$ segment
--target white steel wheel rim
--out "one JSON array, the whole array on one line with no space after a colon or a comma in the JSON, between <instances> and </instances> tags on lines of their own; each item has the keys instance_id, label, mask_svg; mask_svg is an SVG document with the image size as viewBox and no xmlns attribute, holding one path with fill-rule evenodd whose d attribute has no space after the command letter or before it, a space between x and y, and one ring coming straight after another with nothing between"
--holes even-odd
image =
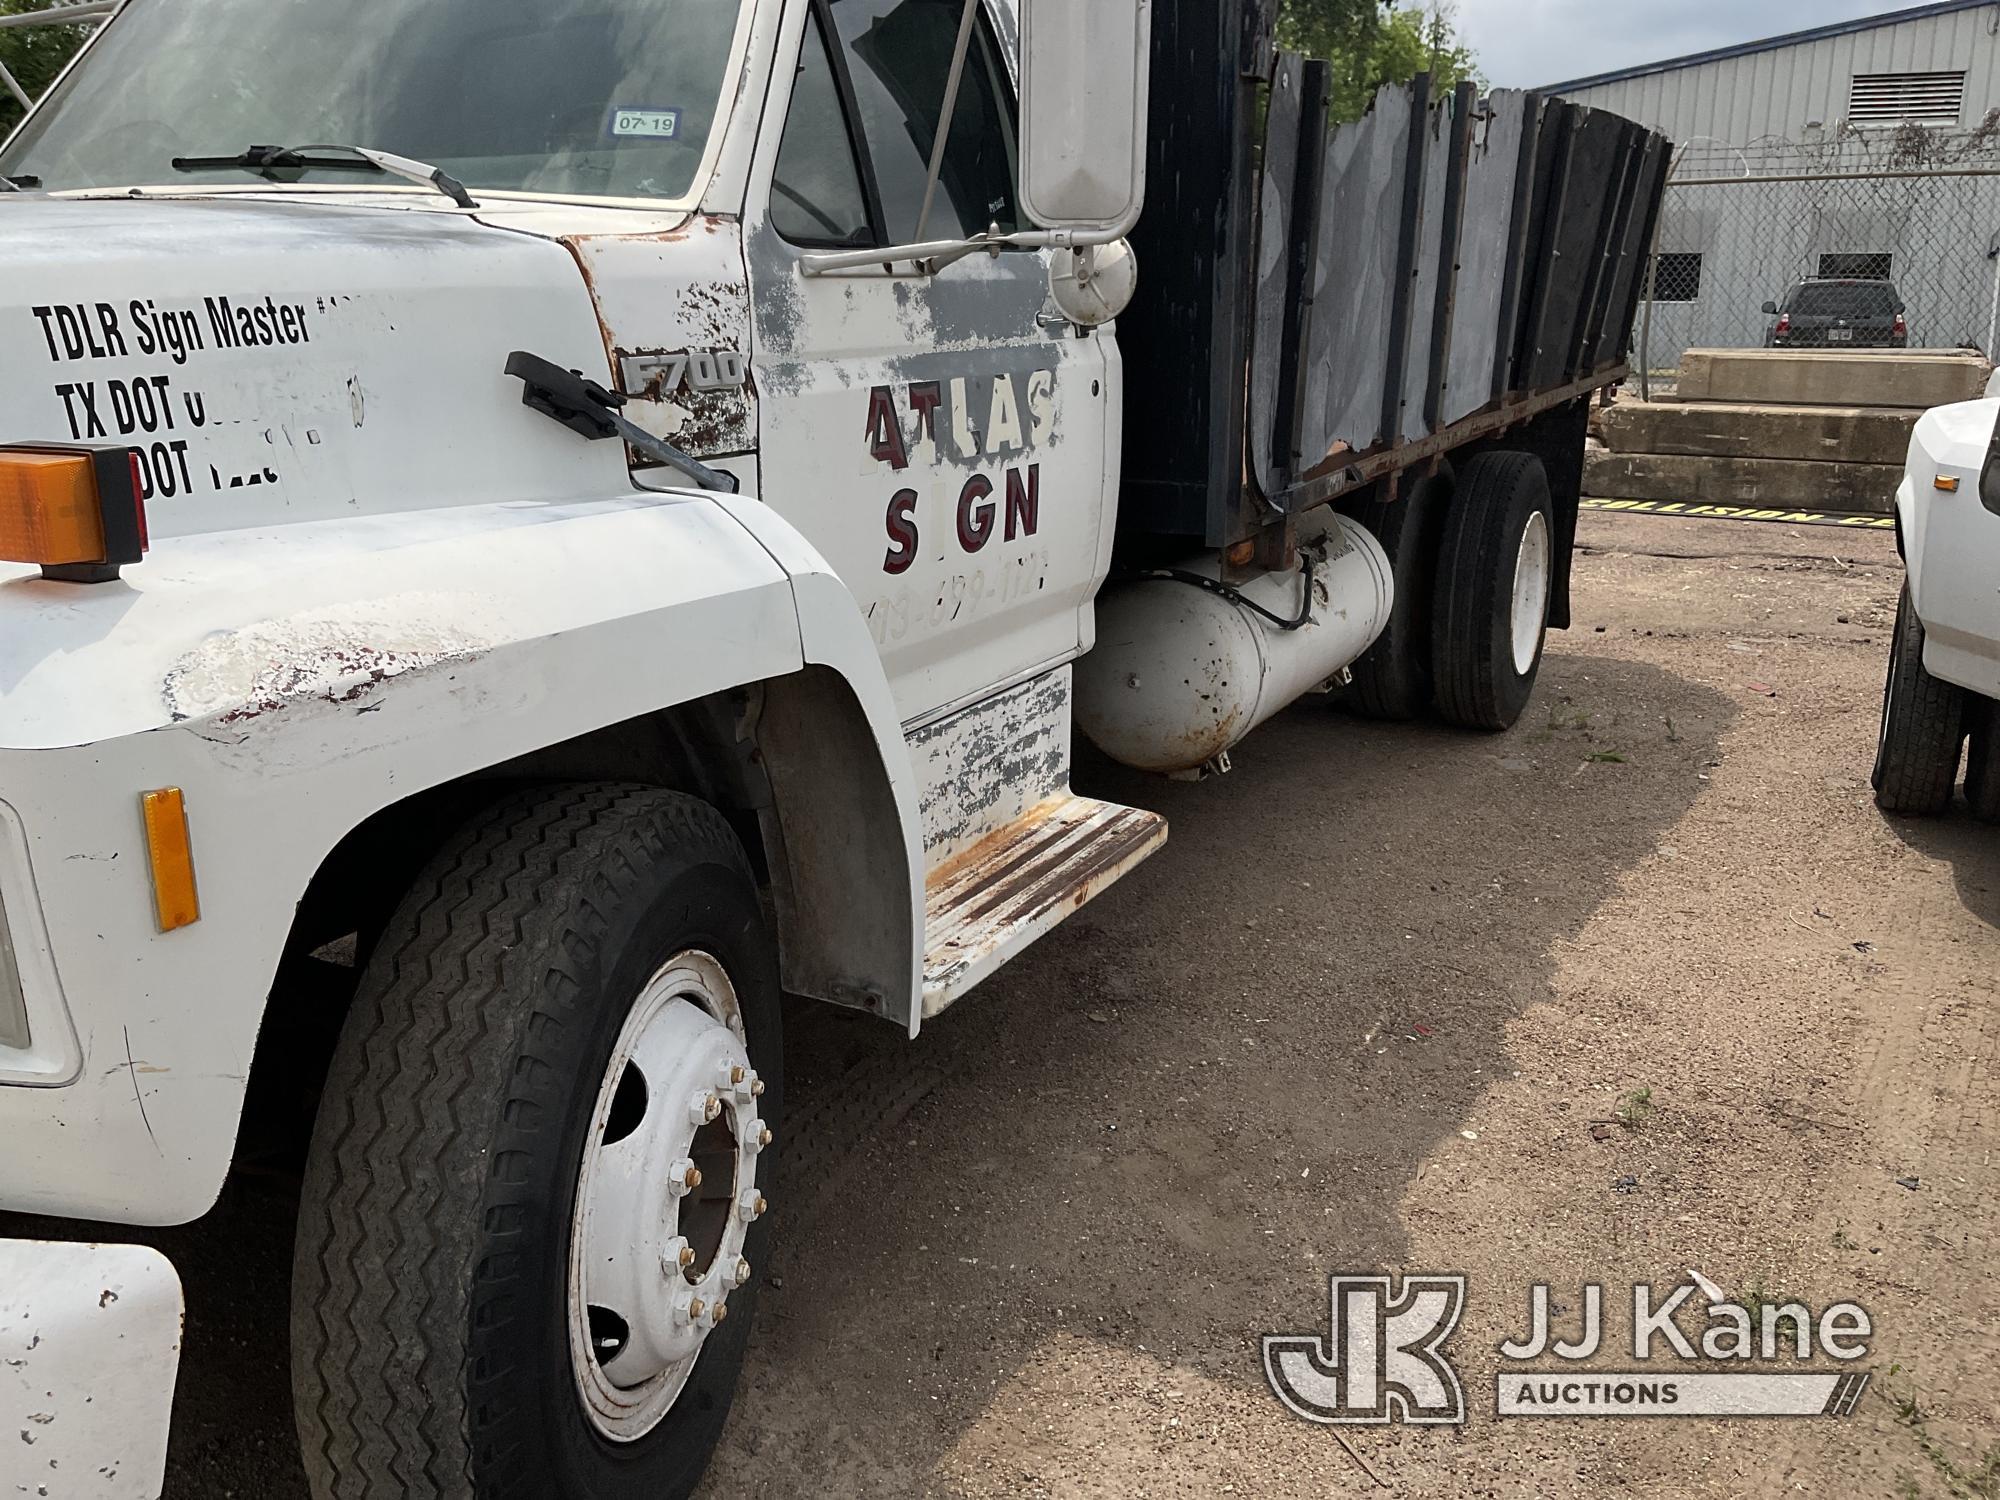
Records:
<instances>
[{"instance_id":1,"label":"white steel wheel rim","mask_svg":"<svg viewBox=\"0 0 2000 1500\"><path fill-rule=\"evenodd\" d=\"M737 996L720 962L692 949L674 956L649 980L631 1007L600 1087L581 1164L571 1228L566 1297L571 1365L582 1404L595 1430L612 1442L634 1442L654 1430L677 1402L707 1340L727 1315L728 1298L751 1274L742 1252L749 1226L765 1209L756 1184L758 1156L768 1142L757 1108L763 1087L750 1065Z\"/></svg>"},{"instance_id":2,"label":"white steel wheel rim","mask_svg":"<svg viewBox=\"0 0 2000 1500\"><path fill-rule=\"evenodd\" d=\"M1546 621L1551 579L1551 546L1547 515L1539 509L1530 514L1518 545L1511 604L1511 643L1513 663L1517 675L1525 676L1533 667L1539 655Z\"/></svg>"}]
</instances>

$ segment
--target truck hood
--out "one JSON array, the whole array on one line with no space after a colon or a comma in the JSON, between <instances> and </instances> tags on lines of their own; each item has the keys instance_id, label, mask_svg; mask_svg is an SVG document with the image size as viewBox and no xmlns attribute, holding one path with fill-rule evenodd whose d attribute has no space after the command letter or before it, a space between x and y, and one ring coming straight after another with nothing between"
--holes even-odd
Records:
<instances>
[{"instance_id":1,"label":"truck hood","mask_svg":"<svg viewBox=\"0 0 2000 1500\"><path fill-rule=\"evenodd\" d=\"M522 348L604 380L610 371L603 337L577 261L563 244L395 199L225 194L166 198L0 197L0 441L96 440L140 448L155 548L178 536L472 503L572 498L630 487L619 444L589 443L521 405L521 386L503 374L508 352Z\"/></svg>"}]
</instances>

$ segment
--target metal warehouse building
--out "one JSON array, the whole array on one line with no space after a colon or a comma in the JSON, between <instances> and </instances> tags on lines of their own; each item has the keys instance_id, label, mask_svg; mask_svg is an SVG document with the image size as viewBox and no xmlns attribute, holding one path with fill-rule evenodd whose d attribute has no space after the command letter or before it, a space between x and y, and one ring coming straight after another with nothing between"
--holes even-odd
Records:
<instances>
[{"instance_id":1,"label":"metal warehouse building","mask_svg":"<svg viewBox=\"0 0 2000 1500\"><path fill-rule=\"evenodd\" d=\"M1549 86L1543 91L1625 115L1666 132L1682 150L1662 225L1646 361L1657 370L1673 367L1686 347L1759 345L1774 323L1761 309L1799 279L1816 276L1880 277L1893 281L1905 305L1911 346L1994 348L2000 337L2000 4L1993 0L1945 1Z\"/></svg>"}]
</instances>

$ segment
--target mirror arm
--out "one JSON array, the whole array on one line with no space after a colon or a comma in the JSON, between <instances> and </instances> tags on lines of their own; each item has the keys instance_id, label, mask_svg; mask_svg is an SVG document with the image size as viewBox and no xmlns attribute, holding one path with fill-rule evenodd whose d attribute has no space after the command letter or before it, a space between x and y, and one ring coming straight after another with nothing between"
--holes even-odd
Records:
<instances>
[{"instance_id":1,"label":"mirror arm","mask_svg":"<svg viewBox=\"0 0 2000 1500\"><path fill-rule=\"evenodd\" d=\"M1094 230L1035 230L869 249L804 253L799 260L802 272L809 276L873 268L893 271L898 264L911 263L918 272L933 270L982 251L1060 249L1081 249L1114 244L1128 236L1139 218L1136 213L1117 224Z\"/></svg>"},{"instance_id":2,"label":"mirror arm","mask_svg":"<svg viewBox=\"0 0 2000 1500\"><path fill-rule=\"evenodd\" d=\"M914 236L919 243L923 240L941 178L941 172L977 15L978 0L965 0L930 160L925 192Z\"/></svg>"}]
</instances>

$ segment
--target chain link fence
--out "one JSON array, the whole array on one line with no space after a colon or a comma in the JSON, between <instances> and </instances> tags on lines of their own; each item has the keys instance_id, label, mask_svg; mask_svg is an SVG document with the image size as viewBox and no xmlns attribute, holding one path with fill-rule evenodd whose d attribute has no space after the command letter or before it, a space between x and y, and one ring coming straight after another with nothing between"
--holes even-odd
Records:
<instances>
[{"instance_id":1,"label":"chain link fence","mask_svg":"<svg viewBox=\"0 0 2000 1500\"><path fill-rule=\"evenodd\" d=\"M1863 318L1847 329L1785 325L1783 339L1833 347L1903 342L1908 348L1974 348L1991 355L2000 344L2000 110L1973 132L1948 132L1912 125L1883 129L1841 128L1813 141L1765 141L1738 148L1700 139L1683 148L1668 187L1646 302L1642 304L1633 365L1655 379L1673 380L1686 349L1766 346L1779 338L1784 311L1813 304L1795 291L1800 283L1820 278L1886 281L1894 295L1872 294L1884 309L1899 310L1903 323ZM1846 300L1870 300L1865 288Z\"/></svg>"}]
</instances>

